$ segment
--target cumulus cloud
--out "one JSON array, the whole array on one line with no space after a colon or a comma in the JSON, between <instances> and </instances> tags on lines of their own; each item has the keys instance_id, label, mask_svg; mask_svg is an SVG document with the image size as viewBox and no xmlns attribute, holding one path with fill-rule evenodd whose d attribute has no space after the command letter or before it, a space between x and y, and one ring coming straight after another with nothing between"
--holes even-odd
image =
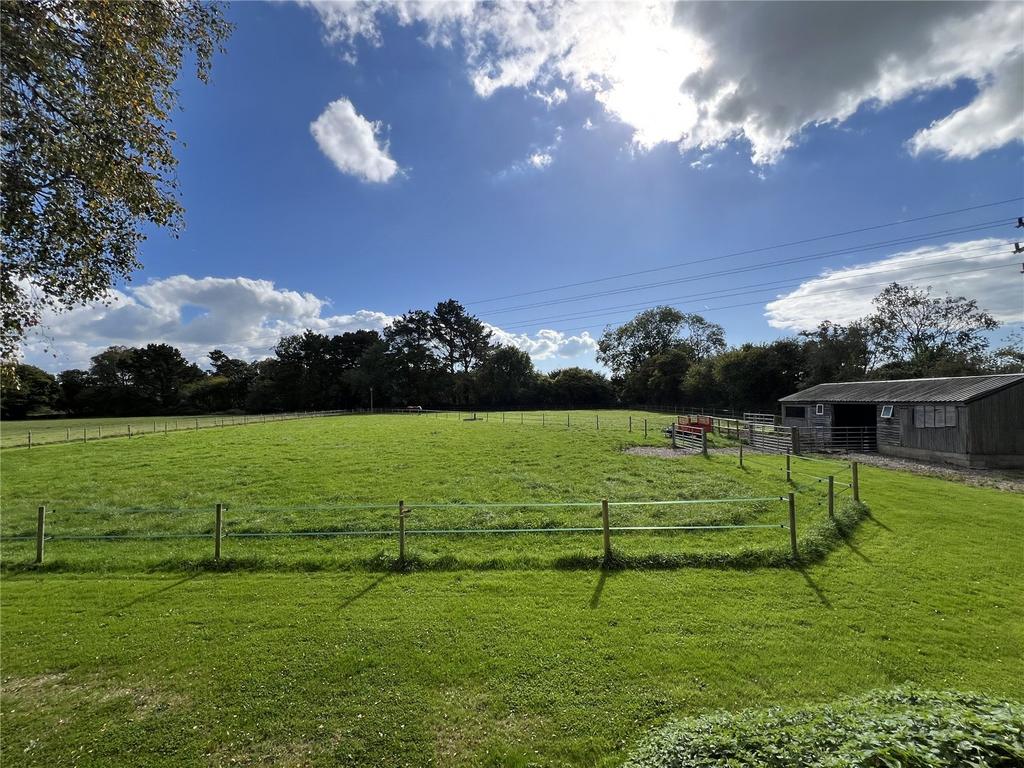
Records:
<instances>
[{"instance_id":1,"label":"cumulus cloud","mask_svg":"<svg viewBox=\"0 0 1024 768\"><path fill-rule=\"evenodd\" d=\"M63 313L51 313L44 316L41 329L27 342L25 360L49 369L88 367L91 356L111 345L137 346L159 341L175 345L193 361L202 361L208 351L217 347L241 359L257 359L269 356L279 337L308 330L334 334L357 329L383 329L393 318L382 312L362 310L349 314L329 314L329 302L312 294L280 289L270 281L245 278L196 278L179 274L113 293L107 303L94 303Z\"/></svg>"},{"instance_id":2,"label":"cumulus cloud","mask_svg":"<svg viewBox=\"0 0 1024 768\"><path fill-rule=\"evenodd\" d=\"M636 147L646 149L665 142L677 143L682 150L715 148L739 138L748 140L755 163L772 163L792 145L807 126L844 121L864 106L884 106L912 94L948 87L963 79L978 83L982 90L971 104L915 136L912 150L934 149L949 157L967 156L1021 138L1019 123L1024 94L1018 86L1024 24L1024 5L1017 3L683 3L584 3L559 0L547 3L487 3L396 0L380 3L303 0L319 14L327 40L354 57L358 41L383 45L380 20L387 15L403 25L420 25L428 45L450 46L458 39L466 56L467 76L478 94L484 98L503 88L525 88L554 105L562 99L558 89L590 93L610 116L630 126Z\"/></svg>"},{"instance_id":3,"label":"cumulus cloud","mask_svg":"<svg viewBox=\"0 0 1024 768\"><path fill-rule=\"evenodd\" d=\"M571 336L559 331L548 329L542 329L532 336L524 333L517 334L505 331L493 325L485 324L492 333L492 342L514 346L530 355L534 361L545 361L560 358L576 358L584 356L593 357L598 343L586 332Z\"/></svg>"},{"instance_id":4,"label":"cumulus cloud","mask_svg":"<svg viewBox=\"0 0 1024 768\"><path fill-rule=\"evenodd\" d=\"M382 130L382 123L372 122L359 114L348 99L340 98L330 103L316 120L311 123L310 130L320 149L342 173L356 176L368 182L386 183L401 171L398 165L389 155L387 142L381 143L378 137Z\"/></svg>"},{"instance_id":5,"label":"cumulus cloud","mask_svg":"<svg viewBox=\"0 0 1024 768\"><path fill-rule=\"evenodd\" d=\"M971 103L916 133L909 143L911 150L915 155L925 152L936 152L950 159L971 159L986 151L997 148L1012 141L1024 139L1024 55L1006 60L1005 64Z\"/></svg>"},{"instance_id":6,"label":"cumulus cloud","mask_svg":"<svg viewBox=\"0 0 1024 768\"><path fill-rule=\"evenodd\" d=\"M556 153L562 141L563 130L560 125L556 130L553 140L548 144L542 147L536 147L523 159L518 160L497 174L497 179L502 180L531 171L544 171L554 163Z\"/></svg>"},{"instance_id":7,"label":"cumulus cloud","mask_svg":"<svg viewBox=\"0 0 1024 768\"><path fill-rule=\"evenodd\" d=\"M330 335L361 329L382 331L396 318L382 311L363 309L345 314L332 314L330 302L311 293L278 288L272 281L244 278L196 277L177 275L112 292L108 301L94 303L63 313L46 313L41 326L27 341L24 351L25 361L52 371L89 367L91 357L111 345L142 346L151 343L166 343L176 346L190 359L203 365L210 350L218 347L231 356L248 360L270 357L279 338L309 330ZM489 324L497 343L511 344L527 352L536 362L593 354L597 343L586 333L574 337L552 330L543 330L535 335L510 333Z\"/></svg>"},{"instance_id":8,"label":"cumulus cloud","mask_svg":"<svg viewBox=\"0 0 1024 768\"><path fill-rule=\"evenodd\" d=\"M924 247L863 264L824 272L818 277L804 282L797 288L766 305L765 314L771 327L798 330L812 329L825 320L846 324L872 312L872 300L886 284L893 282L931 287L934 293L960 295L977 299L980 305L1002 323L1018 323L1024 321L1024 299L1019 278L1019 265L1013 262L1009 248L1003 240L984 239L974 241Z\"/></svg>"}]
</instances>

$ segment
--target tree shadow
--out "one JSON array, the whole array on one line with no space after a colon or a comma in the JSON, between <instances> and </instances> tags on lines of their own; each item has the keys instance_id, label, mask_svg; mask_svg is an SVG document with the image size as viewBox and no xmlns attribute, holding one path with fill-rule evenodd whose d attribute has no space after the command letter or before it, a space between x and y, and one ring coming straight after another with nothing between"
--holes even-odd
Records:
<instances>
[{"instance_id":1,"label":"tree shadow","mask_svg":"<svg viewBox=\"0 0 1024 768\"><path fill-rule=\"evenodd\" d=\"M808 586L814 593L824 607L831 609L832 605L823 591L815 582L810 575L806 568L802 567L797 568Z\"/></svg>"},{"instance_id":2,"label":"tree shadow","mask_svg":"<svg viewBox=\"0 0 1024 768\"><path fill-rule=\"evenodd\" d=\"M121 612L138 604L152 599L158 595L168 591L177 587L198 577L201 572L194 572L172 583L164 585L157 589L148 592L136 598L121 606L108 611L105 615L111 616Z\"/></svg>"},{"instance_id":3,"label":"tree shadow","mask_svg":"<svg viewBox=\"0 0 1024 768\"><path fill-rule=\"evenodd\" d=\"M358 592L342 601L339 608L344 609L376 588L385 580L390 576L390 573L383 573L373 581Z\"/></svg>"}]
</instances>

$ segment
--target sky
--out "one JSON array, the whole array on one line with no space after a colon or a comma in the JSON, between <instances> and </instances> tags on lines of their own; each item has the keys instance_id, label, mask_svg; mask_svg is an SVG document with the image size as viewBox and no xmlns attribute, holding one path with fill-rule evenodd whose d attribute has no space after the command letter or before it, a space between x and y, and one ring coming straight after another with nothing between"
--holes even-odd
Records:
<instances>
[{"instance_id":1,"label":"sky","mask_svg":"<svg viewBox=\"0 0 1024 768\"><path fill-rule=\"evenodd\" d=\"M1013 225L1024 206L1024 3L595 3L479 4L455 2L305 2L235 2L225 12L236 27L205 86L187 71L180 79L178 177L187 226L178 238L154 229L140 250L143 268L105 302L50 316L26 347L26 360L52 371L88 366L90 356L113 344L171 343L202 364L213 347L249 360L269 356L279 336L308 329L326 333L385 327L392 317L454 297L493 328L494 340L524 348L541 370L596 365L594 354L601 331L652 305L669 304L722 324L730 344L772 340L828 321L847 322L870 313L872 297L893 280L972 297L1004 323L1002 334L1024 322L1024 268L1011 243L1024 237Z\"/></svg>"}]
</instances>

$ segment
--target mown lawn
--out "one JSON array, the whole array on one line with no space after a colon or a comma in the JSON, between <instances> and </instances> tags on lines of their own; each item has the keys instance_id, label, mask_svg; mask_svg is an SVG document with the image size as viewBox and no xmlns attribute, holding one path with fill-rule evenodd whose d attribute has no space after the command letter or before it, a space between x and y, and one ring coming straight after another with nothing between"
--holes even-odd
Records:
<instances>
[{"instance_id":1,"label":"mown lawn","mask_svg":"<svg viewBox=\"0 0 1024 768\"><path fill-rule=\"evenodd\" d=\"M30 558L22 545L4 544L0 634L2 645L4 763L15 765L618 765L646 732L667 719L715 710L816 702L904 683L1023 699L1024 503L1019 495L862 467L862 494L872 514L822 562L798 568L563 569L528 560L492 571L481 558L487 545L449 570L375 571L350 560L323 571L277 570L270 554L245 570L220 573L173 550L154 562L139 543L96 542L65 553L65 572L34 573L20 565ZM622 435L456 422L430 436L396 417L331 428L300 422L210 433L4 453L3 531L23 530L41 496L58 509L90 508L75 524L108 528L104 506L207 507L220 498L236 509L392 498L426 501L587 498L683 498L741 489L753 495L782 486L777 459L740 471L733 457L668 460L624 455ZM307 563L351 543L282 539L291 549L278 564ZM672 551L704 546L687 533L659 542ZM514 548L553 546L538 534L516 539ZM51 542L47 554L55 559L72 542ZM587 537L573 546L600 552L600 541ZM710 546L729 549L728 539L712 538ZM394 540L375 543L390 555Z\"/></svg>"}]
</instances>

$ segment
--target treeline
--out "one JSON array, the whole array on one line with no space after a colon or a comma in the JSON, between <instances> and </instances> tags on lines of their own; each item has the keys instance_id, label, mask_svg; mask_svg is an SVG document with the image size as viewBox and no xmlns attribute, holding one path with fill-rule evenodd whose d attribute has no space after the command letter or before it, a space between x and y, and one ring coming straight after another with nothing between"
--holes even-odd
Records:
<instances>
[{"instance_id":1,"label":"treeline","mask_svg":"<svg viewBox=\"0 0 1024 768\"><path fill-rule=\"evenodd\" d=\"M382 332L362 330L330 336L310 331L280 339L271 357L257 361L236 360L216 348L209 353L210 369L199 368L173 346L111 347L92 358L89 370L71 369L54 376L30 365L4 368L0 406L3 419L59 413L74 416L106 416L355 409L419 406L426 408L488 407L493 408L547 407L568 408L622 404L677 405L775 412L778 398L815 383L873 378L907 378L1024 371L1024 350L1018 335L1005 347L991 352L983 334L998 324L972 300L961 297L932 297L928 291L892 284L875 299L875 312L849 326L823 322L818 328L772 342L728 347L722 327L699 316L663 306L642 312L623 325L606 330L598 344L597 359L611 372L611 376L578 367L539 373L528 354L512 346L494 344L491 332L454 299L440 303L431 311L416 310L403 315Z\"/></svg>"}]
</instances>

